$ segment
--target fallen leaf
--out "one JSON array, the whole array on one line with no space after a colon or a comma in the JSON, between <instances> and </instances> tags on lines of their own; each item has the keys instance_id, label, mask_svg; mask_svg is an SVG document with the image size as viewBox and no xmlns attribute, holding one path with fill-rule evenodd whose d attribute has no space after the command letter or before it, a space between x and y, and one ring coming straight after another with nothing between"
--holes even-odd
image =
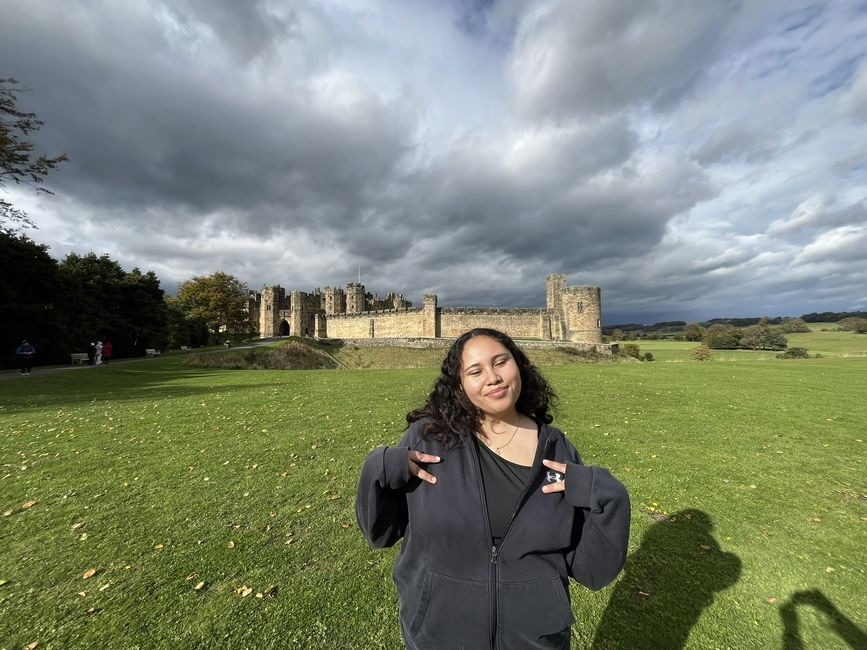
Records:
<instances>
[{"instance_id":1,"label":"fallen leaf","mask_svg":"<svg viewBox=\"0 0 867 650\"><path fill-rule=\"evenodd\" d=\"M650 594L646 592L643 591L639 591L638 594L643 597L649 597Z\"/></svg>"},{"instance_id":2,"label":"fallen leaf","mask_svg":"<svg viewBox=\"0 0 867 650\"><path fill-rule=\"evenodd\" d=\"M205 583L204 581L200 581L194 586L194 590L200 590L204 588L205 587Z\"/></svg>"},{"instance_id":3,"label":"fallen leaf","mask_svg":"<svg viewBox=\"0 0 867 650\"><path fill-rule=\"evenodd\" d=\"M87 596L87 592L85 591L80 591L82 592L77 592L77 595L82 597L86 597Z\"/></svg>"},{"instance_id":4,"label":"fallen leaf","mask_svg":"<svg viewBox=\"0 0 867 650\"><path fill-rule=\"evenodd\" d=\"M87 570L86 570L83 575L83 579L88 579L92 577L96 574L96 570L95 568L91 568Z\"/></svg>"},{"instance_id":5,"label":"fallen leaf","mask_svg":"<svg viewBox=\"0 0 867 650\"><path fill-rule=\"evenodd\" d=\"M86 540L88 538L88 534L85 532L80 535L79 540L82 541Z\"/></svg>"},{"instance_id":6,"label":"fallen leaf","mask_svg":"<svg viewBox=\"0 0 867 650\"><path fill-rule=\"evenodd\" d=\"M101 592L102 592L109 588L111 584L110 582L109 582L99 587L98 591Z\"/></svg>"},{"instance_id":7,"label":"fallen leaf","mask_svg":"<svg viewBox=\"0 0 867 650\"><path fill-rule=\"evenodd\" d=\"M164 545L162 544L156 544L154 547L155 550L159 550L164 548Z\"/></svg>"},{"instance_id":8,"label":"fallen leaf","mask_svg":"<svg viewBox=\"0 0 867 650\"><path fill-rule=\"evenodd\" d=\"M345 529L351 528L350 527L350 525L345 523L341 523L341 527Z\"/></svg>"},{"instance_id":9,"label":"fallen leaf","mask_svg":"<svg viewBox=\"0 0 867 650\"><path fill-rule=\"evenodd\" d=\"M86 609L85 615L89 615L87 616L94 614L98 611L97 608L93 607L92 607L87 610Z\"/></svg>"},{"instance_id":10,"label":"fallen leaf","mask_svg":"<svg viewBox=\"0 0 867 650\"><path fill-rule=\"evenodd\" d=\"M0 579L0 586L2 586L8 583L8 581L4 579Z\"/></svg>"},{"instance_id":11,"label":"fallen leaf","mask_svg":"<svg viewBox=\"0 0 867 650\"><path fill-rule=\"evenodd\" d=\"M769 597L765 598L765 602L769 604L773 604L776 603L777 599L778 598L771 596L773 597Z\"/></svg>"},{"instance_id":12,"label":"fallen leaf","mask_svg":"<svg viewBox=\"0 0 867 650\"><path fill-rule=\"evenodd\" d=\"M197 573L191 573L184 579L187 581L189 581L199 576L198 575Z\"/></svg>"},{"instance_id":13,"label":"fallen leaf","mask_svg":"<svg viewBox=\"0 0 867 650\"><path fill-rule=\"evenodd\" d=\"M14 513L13 512L12 510L8 510L3 512L3 516L10 516Z\"/></svg>"},{"instance_id":14,"label":"fallen leaf","mask_svg":"<svg viewBox=\"0 0 867 650\"><path fill-rule=\"evenodd\" d=\"M699 546L704 550L711 550L712 547L710 545L702 544Z\"/></svg>"},{"instance_id":15,"label":"fallen leaf","mask_svg":"<svg viewBox=\"0 0 867 650\"><path fill-rule=\"evenodd\" d=\"M270 585L262 592L266 596L275 596L278 588L277 585Z\"/></svg>"},{"instance_id":16,"label":"fallen leaf","mask_svg":"<svg viewBox=\"0 0 867 650\"><path fill-rule=\"evenodd\" d=\"M38 503L34 500L30 500L22 504L21 509L24 510L32 508L32 507Z\"/></svg>"},{"instance_id":17,"label":"fallen leaf","mask_svg":"<svg viewBox=\"0 0 867 650\"><path fill-rule=\"evenodd\" d=\"M76 530L80 528L85 525L85 522L78 522L72 525L72 530Z\"/></svg>"},{"instance_id":18,"label":"fallen leaf","mask_svg":"<svg viewBox=\"0 0 867 650\"><path fill-rule=\"evenodd\" d=\"M234 549L235 547L235 545L234 541L229 541L227 545L228 548L230 549Z\"/></svg>"},{"instance_id":19,"label":"fallen leaf","mask_svg":"<svg viewBox=\"0 0 867 650\"><path fill-rule=\"evenodd\" d=\"M243 585L236 590L236 594L240 595L241 597L245 597L249 596L252 592L252 588L245 585Z\"/></svg>"},{"instance_id":20,"label":"fallen leaf","mask_svg":"<svg viewBox=\"0 0 867 650\"><path fill-rule=\"evenodd\" d=\"M25 650L35 650L38 646L38 641L35 641L25 646Z\"/></svg>"}]
</instances>

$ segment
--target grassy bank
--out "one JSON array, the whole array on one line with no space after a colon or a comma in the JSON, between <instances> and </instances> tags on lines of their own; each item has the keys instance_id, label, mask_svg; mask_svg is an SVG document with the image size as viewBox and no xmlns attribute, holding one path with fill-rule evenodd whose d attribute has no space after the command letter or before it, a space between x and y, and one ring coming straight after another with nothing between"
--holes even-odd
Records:
<instances>
[{"instance_id":1,"label":"grassy bank","mask_svg":"<svg viewBox=\"0 0 867 650\"><path fill-rule=\"evenodd\" d=\"M19 648L38 640L40 648L143 647L394 648L400 645L390 568L396 551L371 552L355 528L354 491L359 466L369 448L398 439L406 411L423 400L437 369L264 372L189 368L173 357L3 383L0 403L0 647ZM557 421L591 463L607 466L627 484L633 500L633 526L627 570L615 585L595 594L574 587L575 647L768 648L799 640L805 648L854 647L850 637L867 626L863 549L867 544L867 488L864 477L867 359L842 357L790 362L742 357L735 363L572 364L545 368L562 399Z\"/></svg>"}]
</instances>

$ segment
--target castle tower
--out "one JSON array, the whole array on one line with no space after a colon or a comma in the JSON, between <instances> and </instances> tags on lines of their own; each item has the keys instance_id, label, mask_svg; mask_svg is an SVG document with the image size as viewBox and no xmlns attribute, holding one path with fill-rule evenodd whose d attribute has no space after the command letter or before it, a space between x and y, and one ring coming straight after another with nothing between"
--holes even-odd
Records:
<instances>
[{"instance_id":1,"label":"castle tower","mask_svg":"<svg viewBox=\"0 0 867 650\"><path fill-rule=\"evenodd\" d=\"M568 338L566 330L566 322L563 310L563 293L565 289L565 283L566 277L562 274L552 274L547 277L547 307L549 322L549 336L555 340L564 340Z\"/></svg>"},{"instance_id":2,"label":"castle tower","mask_svg":"<svg viewBox=\"0 0 867 650\"><path fill-rule=\"evenodd\" d=\"M365 286L359 283L348 283L346 290L346 314L357 314L366 311L366 307Z\"/></svg>"},{"instance_id":3,"label":"castle tower","mask_svg":"<svg viewBox=\"0 0 867 650\"><path fill-rule=\"evenodd\" d=\"M279 313L285 302L285 290L278 285L268 287L264 287L261 293L261 299L259 305L259 334L261 338L269 338L278 335L280 330L280 317Z\"/></svg>"},{"instance_id":4,"label":"castle tower","mask_svg":"<svg viewBox=\"0 0 867 650\"><path fill-rule=\"evenodd\" d=\"M437 307L438 297L434 294L423 295L423 305L422 312L423 316L422 333L422 337L439 338L441 335L441 327L440 314Z\"/></svg>"},{"instance_id":5,"label":"castle tower","mask_svg":"<svg viewBox=\"0 0 867 650\"><path fill-rule=\"evenodd\" d=\"M259 333L261 325L261 294L255 291L249 290L245 308L252 330L255 334Z\"/></svg>"},{"instance_id":6,"label":"castle tower","mask_svg":"<svg viewBox=\"0 0 867 650\"><path fill-rule=\"evenodd\" d=\"M596 343L602 343L601 316L601 291L600 287L584 286L565 288L562 297L562 304L568 329L566 338L569 340Z\"/></svg>"},{"instance_id":7,"label":"castle tower","mask_svg":"<svg viewBox=\"0 0 867 650\"><path fill-rule=\"evenodd\" d=\"M548 311L559 311L562 307L562 296L565 286L566 276L562 274L552 274L547 276L547 307Z\"/></svg>"},{"instance_id":8,"label":"castle tower","mask_svg":"<svg viewBox=\"0 0 867 650\"><path fill-rule=\"evenodd\" d=\"M340 288L336 288L326 287L324 295L325 304L324 309L326 315L341 314L346 313L346 297L344 291Z\"/></svg>"}]
</instances>

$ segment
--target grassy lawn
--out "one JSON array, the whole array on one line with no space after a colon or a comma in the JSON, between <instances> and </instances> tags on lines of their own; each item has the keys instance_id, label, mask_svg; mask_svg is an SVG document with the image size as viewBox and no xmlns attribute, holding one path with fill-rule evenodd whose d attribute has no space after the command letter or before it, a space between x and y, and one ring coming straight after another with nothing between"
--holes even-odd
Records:
<instances>
[{"instance_id":1,"label":"grassy lawn","mask_svg":"<svg viewBox=\"0 0 867 650\"><path fill-rule=\"evenodd\" d=\"M369 448L398 439L406 411L421 402L434 377L434 368L298 371L235 371L183 368L180 356L45 376L0 379L0 648L17 649L38 641L38 648L286 648L401 648L390 568L397 549L370 552L354 524L354 494L358 468ZM693 344L641 342L661 363L551 365L545 369L562 398L557 420L589 462L608 466L627 484L634 504L628 568L615 585L595 594L573 587L575 648L860 648L867 623L867 485L864 468L867 412L867 358L830 357L804 361L763 360L745 352L733 363L664 363L686 358Z\"/></svg>"}]
</instances>

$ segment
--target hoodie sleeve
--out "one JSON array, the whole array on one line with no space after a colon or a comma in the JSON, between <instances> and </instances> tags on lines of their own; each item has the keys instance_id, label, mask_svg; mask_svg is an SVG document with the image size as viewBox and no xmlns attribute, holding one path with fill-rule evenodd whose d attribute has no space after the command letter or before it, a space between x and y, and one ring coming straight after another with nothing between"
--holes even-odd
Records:
<instances>
[{"instance_id":1,"label":"hoodie sleeve","mask_svg":"<svg viewBox=\"0 0 867 650\"><path fill-rule=\"evenodd\" d=\"M575 518L580 530L577 546L567 554L571 576L580 583L595 591L611 583L621 571L625 563L628 545L630 525L630 499L625 486L607 470L600 467L583 465L577 451L574 451L574 462L567 462L565 498L569 504L582 511L583 517Z\"/></svg>"},{"instance_id":2,"label":"hoodie sleeve","mask_svg":"<svg viewBox=\"0 0 867 650\"><path fill-rule=\"evenodd\" d=\"M408 514L405 489L411 478L407 458L409 448L409 432L406 432L397 446L391 447L384 446L376 448L367 455L362 467L357 490L356 511L357 520L363 534L373 548L383 548L393 546L404 534L408 520Z\"/></svg>"}]
</instances>

